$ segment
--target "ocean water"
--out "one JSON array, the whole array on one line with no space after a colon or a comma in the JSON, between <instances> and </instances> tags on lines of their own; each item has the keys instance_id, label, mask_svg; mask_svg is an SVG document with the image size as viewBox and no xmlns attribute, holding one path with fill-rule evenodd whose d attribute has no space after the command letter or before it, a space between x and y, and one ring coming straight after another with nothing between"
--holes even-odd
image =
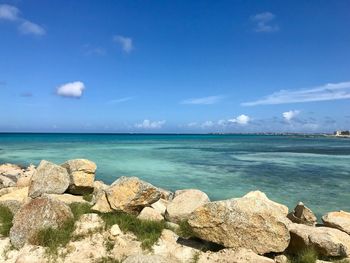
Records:
<instances>
[{"instance_id":1,"label":"ocean water","mask_svg":"<svg viewBox=\"0 0 350 263\"><path fill-rule=\"evenodd\" d=\"M188 188L197 188L207 193L212 200L218 200L239 197L252 190L260 190L266 193L269 198L293 208L298 201L302 201L307 205L319 216L327 212L341 209L350 211L350 139L344 139L325 137L248 135L127 135L105 134L0 134L0 163L8 162L26 165L32 163L37 165L42 158L59 164L68 159L85 158L92 160L97 164L97 179L110 183L122 176L137 176L157 186L172 190Z\"/></svg>"}]
</instances>

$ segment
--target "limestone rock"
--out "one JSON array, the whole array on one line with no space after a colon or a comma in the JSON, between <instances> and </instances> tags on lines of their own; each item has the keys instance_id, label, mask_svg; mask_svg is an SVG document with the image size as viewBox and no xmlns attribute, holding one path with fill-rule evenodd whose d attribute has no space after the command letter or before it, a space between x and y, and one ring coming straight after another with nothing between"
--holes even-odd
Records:
<instances>
[{"instance_id":1,"label":"limestone rock","mask_svg":"<svg viewBox=\"0 0 350 263\"><path fill-rule=\"evenodd\" d=\"M15 180L3 175L0 175L0 184L2 187L0 188L5 187L5 188L8 187L12 187L16 185L16 184Z\"/></svg>"},{"instance_id":2,"label":"limestone rock","mask_svg":"<svg viewBox=\"0 0 350 263\"><path fill-rule=\"evenodd\" d=\"M123 233L120 229L118 224L114 224L111 228L110 230L110 234L113 236L119 236L123 235Z\"/></svg>"},{"instance_id":3,"label":"limestone rock","mask_svg":"<svg viewBox=\"0 0 350 263\"><path fill-rule=\"evenodd\" d=\"M63 250L59 251L67 256L64 257L64 263L79 263L83 262L89 263L104 262L106 261L100 261L97 259L105 258L107 257L107 253L105 245L104 246L106 237L101 233L94 233L94 234L87 236L84 238L69 242L67 246Z\"/></svg>"},{"instance_id":4,"label":"limestone rock","mask_svg":"<svg viewBox=\"0 0 350 263\"><path fill-rule=\"evenodd\" d=\"M328 213L322 217L322 220L323 222L326 226L338 229L350 235L350 213L348 212L343 211L340 211L336 212L332 212Z\"/></svg>"},{"instance_id":5,"label":"limestone rock","mask_svg":"<svg viewBox=\"0 0 350 263\"><path fill-rule=\"evenodd\" d=\"M273 252L281 252L285 250L289 244L290 236L288 229L290 222L286 217L289 208L269 200L264 193L256 191L257 192L251 192L241 198L207 203L195 210L189 219L188 222L197 236L203 239L220 244L226 247L235 249L242 248L250 249L257 254L263 254Z\"/></svg>"},{"instance_id":6,"label":"limestone rock","mask_svg":"<svg viewBox=\"0 0 350 263\"><path fill-rule=\"evenodd\" d=\"M269 258L262 256L260 256L255 253L251 250L243 248L240 248L236 250L230 249L225 249L221 250L218 252L207 252L200 255L199 258L198 263L275 263L275 261Z\"/></svg>"},{"instance_id":7,"label":"limestone rock","mask_svg":"<svg viewBox=\"0 0 350 263\"><path fill-rule=\"evenodd\" d=\"M28 199L28 187L19 188L15 187L12 188L8 188L9 191L5 194L1 196L0 197L0 204L9 208L14 215L20 208Z\"/></svg>"},{"instance_id":8,"label":"limestone rock","mask_svg":"<svg viewBox=\"0 0 350 263\"><path fill-rule=\"evenodd\" d=\"M157 211L154 209L150 207L144 207L141 212L138 216L139 219L146 220L156 221L160 221L164 220L163 216Z\"/></svg>"},{"instance_id":9,"label":"limestone rock","mask_svg":"<svg viewBox=\"0 0 350 263\"><path fill-rule=\"evenodd\" d=\"M95 205L91 207L91 210L103 213L108 213L113 211L110 206L109 202L107 199L106 194L104 190L101 190L96 196L96 198Z\"/></svg>"},{"instance_id":10,"label":"limestone rock","mask_svg":"<svg viewBox=\"0 0 350 263\"><path fill-rule=\"evenodd\" d=\"M158 241L152 248L154 252L154 254L163 256L167 258L172 258L184 263L186 262L190 262L194 258L197 253L200 253L200 250L195 249L191 247L182 245L178 243L177 242L179 238L175 233L170 230L166 229L165 228L162 232L161 236Z\"/></svg>"},{"instance_id":11,"label":"limestone rock","mask_svg":"<svg viewBox=\"0 0 350 263\"><path fill-rule=\"evenodd\" d=\"M110 205L113 210L123 211L129 213L137 214L145 207L150 205L159 200L160 196L160 193L158 189L152 185L139 179L136 177L121 177L112 184L106 191L107 199Z\"/></svg>"},{"instance_id":12,"label":"limestone rock","mask_svg":"<svg viewBox=\"0 0 350 263\"><path fill-rule=\"evenodd\" d=\"M181 190L181 192L177 191L176 190L175 197L168 205L166 211L165 216L167 220L176 223L185 220L187 220L192 212L202 205L210 201L207 195L203 192L199 190L193 189L188 189L186 190Z\"/></svg>"},{"instance_id":13,"label":"limestone rock","mask_svg":"<svg viewBox=\"0 0 350 263\"><path fill-rule=\"evenodd\" d=\"M32 177L36 171L36 169L34 165L29 165L24 171L18 178L16 185L18 187L28 187L30 184Z\"/></svg>"},{"instance_id":14,"label":"limestone rock","mask_svg":"<svg viewBox=\"0 0 350 263\"><path fill-rule=\"evenodd\" d=\"M131 255L143 253L143 249L141 247L141 242L137 240L137 239L134 235L130 233L125 233L127 234L120 235L115 237L115 243L114 247L110 253L111 257L124 263L124 259Z\"/></svg>"},{"instance_id":15,"label":"limestone rock","mask_svg":"<svg viewBox=\"0 0 350 263\"><path fill-rule=\"evenodd\" d=\"M177 261L157 255L149 255L139 254L135 254L126 258L123 262L124 263L177 263Z\"/></svg>"},{"instance_id":16,"label":"limestone rock","mask_svg":"<svg viewBox=\"0 0 350 263\"><path fill-rule=\"evenodd\" d=\"M166 209L169 203L169 201L163 199L159 199L159 200L151 205L151 207L157 211L162 215L164 216L166 211Z\"/></svg>"},{"instance_id":17,"label":"limestone rock","mask_svg":"<svg viewBox=\"0 0 350 263\"><path fill-rule=\"evenodd\" d=\"M47 161L43 160L38 167L36 173L32 177L29 189L29 196L33 198L40 196L45 193L50 194L61 194L65 192L69 185L70 180L66 169L62 167Z\"/></svg>"},{"instance_id":18,"label":"limestone rock","mask_svg":"<svg viewBox=\"0 0 350 263\"><path fill-rule=\"evenodd\" d=\"M304 249L312 247L316 250L319 255L327 257L343 257L350 256L350 236L343 232L337 229L326 227L313 227L300 224L291 224L289 228L291 236L291 240L288 249L292 253L296 253Z\"/></svg>"},{"instance_id":19,"label":"limestone rock","mask_svg":"<svg viewBox=\"0 0 350 263\"><path fill-rule=\"evenodd\" d=\"M95 204L99 196L102 191L105 192L105 190L110 186L106 184L101 181L94 181L93 186L94 189L92 195L92 201L90 201L94 204Z\"/></svg>"},{"instance_id":20,"label":"limestone rock","mask_svg":"<svg viewBox=\"0 0 350 263\"><path fill-rule=\"evenodd\" d=\"M90 203L83 199L83 196L79 196L65 193L63 194L45 194L45 196L48 196L52 198L57 199L68 205L72 204L73 203L89 204Z\"/></svg>"},{"instance_id":21,"label":"limestone rock","mask_svg":"<svg viewBox=\"0 0 350 263\"><path fill-rule=\"evenodd\" d=\"M103 230L104 222L101 217L97 214L93 213L88 213L90 214L83 214L75 224L75 230L73 234L73 235L78 236L82 236L94 233L95 232Z\"/></svg>"},{"instance_id":22,"label":"limestone rock","mask_svg":"<svg viewBox=\"0 0 350 263\"><path fill-rule=\"evenodd\" d=\"M162 188L158 188L158 189L160 193L160 198L167 201L171 201L174 197L174 193L168 190L166 190Z\"/></svg>"},{"instance_id":23,"label":"limestone rock","mask_svg":"<svg viewBox=\"0 0 350 263\"><path fill-rule=\"evenodd\" d=\"M316 224L317 220L317 218L312 211L301 202L299 202L292 212L287 215L287 216L292 222L302 224L308 225L312 226Z\"/></svg>"},{"instance_id":24,"label":"limestone rock","mask_svg":"<svg viewBox=\"0 0 350 263\"><path fill-rule=\"evenodd\" d=\"M70 184L68 190L69 193L75 194L79 194L92 193L94 188L94 183L96 167L95 163L86 159L73 159L75 160L70 160L66 162L61 165L62 167L66 168L70 176Z\"/></svg>"},{"instance_id":25,"label":"limestone rock","mask_svg":"<svg viewBox=\"0 0 350 263\"><path fill-rule=\"evenodd\" d=\"M15 263L46 263L48 262L47 257L45 250L45 248L40 246L26 245L19 251L19 252L16 260Z\"/></svg>"},{"instance_id":26,"label":"limestone rock","mask_svg":"<svg viewBox=\"0 0 350 263\"><path fill-rule=\"evenodd\" d=\"M279 255L274 258L275 263L289 263L289 258L288 260L287 256L283 255Z\"/></svg>"},{"instance_id":27,"label":"limestone rock","mask_svg":"<svg viewBox=\"0 0 350 263\"><path fill-rule=\"evenodd\" d=\"M5 163L0 165L0 175L8 176L10 178L16 178L20 176L20 175L23 171L21 167L15 164Z\"/></svg>"},{"instance_id":28,"label":"limestone rock","mask_svg":"<svg viewBox=\"0 0 350 263\"><path fill-rule=\"evenodd\" d=\"M45 197L41 197L34 199L23 205L19 211L15 215L13 221L13 225L10 231L10 236L11 242L15 248L19 248L23 246L26 242L31 240L39 230L45 228L50 227L57 228L63 224L66 221L74 217L69 207L62 202L48 197Z\"/></svg>"}]
</instances>

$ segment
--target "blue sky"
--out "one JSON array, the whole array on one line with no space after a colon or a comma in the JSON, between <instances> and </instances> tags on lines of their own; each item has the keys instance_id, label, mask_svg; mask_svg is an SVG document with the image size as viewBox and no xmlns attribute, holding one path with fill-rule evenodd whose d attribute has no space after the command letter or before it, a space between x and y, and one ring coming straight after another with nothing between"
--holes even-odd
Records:
<instances>
[{"instance_id":1,"label":"blue sky","mask_svg":"<svg viewBox=\"0 0 350 263\"><path fill-rule=\"evenodd\" d=\"M324 1L154 1L0 1L0 131L87 132L262 132L270 131L285 132L331 132L337 129L350 129L350 1Z\"/></svg>"}]
</instances>

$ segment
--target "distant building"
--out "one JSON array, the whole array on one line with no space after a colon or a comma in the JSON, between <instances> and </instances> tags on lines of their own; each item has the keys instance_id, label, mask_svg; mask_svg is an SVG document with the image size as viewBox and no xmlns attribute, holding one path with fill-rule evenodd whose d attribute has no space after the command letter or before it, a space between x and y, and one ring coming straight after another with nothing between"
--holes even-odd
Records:
<instances>
[{"instance_id":1,"label":"distant building","mask_svg":"<svg viewBox=\"0 0 350 263\"><path fill-rule=\"evenodd\" d=\"M344 131L337 131L335 132L335 136L350 136L350 131L348 130Z\"/></svg>"}]
</instances>

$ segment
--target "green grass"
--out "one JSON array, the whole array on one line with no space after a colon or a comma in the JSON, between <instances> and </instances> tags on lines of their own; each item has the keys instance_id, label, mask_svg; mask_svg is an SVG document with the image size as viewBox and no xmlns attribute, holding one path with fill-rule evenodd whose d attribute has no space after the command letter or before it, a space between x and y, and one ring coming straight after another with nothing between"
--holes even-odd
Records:
<instances>
[{"instance_id":1,"label":"green grass","mask_svg":"<svg viewBox=\"0 0 350 263\"><path fill-rule=\"evenodd\" d=\"M290 263L315 263L317 259L317 254L315 250L310 248L308 249L302 250L299 254L289 258Z\"/></svg>"},{"instance_id":2,"label":"green grass","mask_svg":"<svg viewBox=\"0 0 350 263\"><path fill-rule=\"evenodd\" d=\"M114 212L112 213L100 214L104 221L106 229L110 228L113 224L118 224L121 230L125 232L129 231L136 235L136 236L141 243L143 249L150 249L156 243L165 227L165 222L163 221L160 222L143 220L138 219L136 216L120 212Z\"/></svg>"},{"instance_id":3,"label":"green grass","mask_svg":"<svg viewBox=\"0 0 350 263\"><path fill-rule=\"evenodd\" d=\"M91 194L85 194L83 195L83 199L88 202L91 202L93 197L94 196L90 193Z\"/></svg>"},{"instance_id":4,"label":"green grass","mask_svg":"<svg viewBox=\"0 0 350 263\"><path fill-rule=\"evenodd\" d=\"M112 251L115 245L115 244L114 242L110 240L106 240L104 243L104 245L106 249L107 253L108 252Z\"/></svg>"},{"instance_id":5,"label":"green grass","mask_svg":"<svg viewBox=\"0 0 350 263\"><path fill-rule=\"evenodd\" d=\"M9 236L10 229L12 226L13 215L9 208L6 207L2 205L0 205L0 235L5 236Z\"/></svg>"},{"instance_id":6,"label":"green grass","mask_svg":"<svg viewBox=\"0 0 350 263\"><path fill-rule=\"evenodd\" d=\"M80 203L73 203L69 205L74 216L74 219L77 220L79 219L81 215L93 212L91 210L91 206L90 204Z\"/></svg>"},{"instance_id":7,"label":"green grass","mask_svg":"<svg viewBox=\"0 0 350 263\"><path fill-rule=\"evenodd\" d=\"M189 224L186 220L179 222L179 229L176 231L179 236L185 238L195 237L195 234L193 230Z\"/></svg>"},{"instance_id":8,"label":"green grass","mask_svg":"<svg viewBox=\"0 0 350 263\"><path fill-rule=\"evenodd\" d=\"M91 212L91 206L87 204L73 203L69 205L74 216L74 218L66 221L63 225L56 229L51 227L40 230L31 240L32 244L38 245L46 247L49 255L57 255L58 248L61 246L65 246L72 238L72 235L75 229L74 223L79 219L81 215Z\"/></svg>"},{"instance_id":9,"label":"green grass","mask_svg":"<svg viewBox=\"0 0 350 263\"><path fill-rule=\"evenodd\" d=\"M136 216L120 212L113 212L111 213L103 213L99 214L104 221L105 225L105 229L109 229L113 224L118 224L121 230L125 232L132 232L138 239L141 243L143 249L150 249L156 243L165 227L165 221L158 222L154 221L140 220ZM90 204L74 203L70 205L74 218L68 221L58 228L59 229L48 228L40 230L37 234L31 241L32 244L43 246L48 248L49 254L53 255L57 254L57 251L60 246L65 246L72 238L72 234L75 230L74 223L78 220L81 215L92 212ZM114 248L109 242L105 242L106 249L110 251ZM110 260L107 258L103 258L103 260ZM101 261L104 262L114 262L112 261Z\"/></svg>"},{"instance_id":10,"label":"green grass","mask_svg":"<svg viewBox=\"0 0 350 263\"><path fill-rule=\"evenodd\" d=\"M50 228L41 229L30 241L31 244L47 247L47 250L48 254L53 255L57 255L58 248L61 246L64 246L71 240L72 234L74 230L74 226L75 220L73 219L69 219L71 220L66 221L62 226L56 229L49 227Z\"/></svg>"}]
</instances>

